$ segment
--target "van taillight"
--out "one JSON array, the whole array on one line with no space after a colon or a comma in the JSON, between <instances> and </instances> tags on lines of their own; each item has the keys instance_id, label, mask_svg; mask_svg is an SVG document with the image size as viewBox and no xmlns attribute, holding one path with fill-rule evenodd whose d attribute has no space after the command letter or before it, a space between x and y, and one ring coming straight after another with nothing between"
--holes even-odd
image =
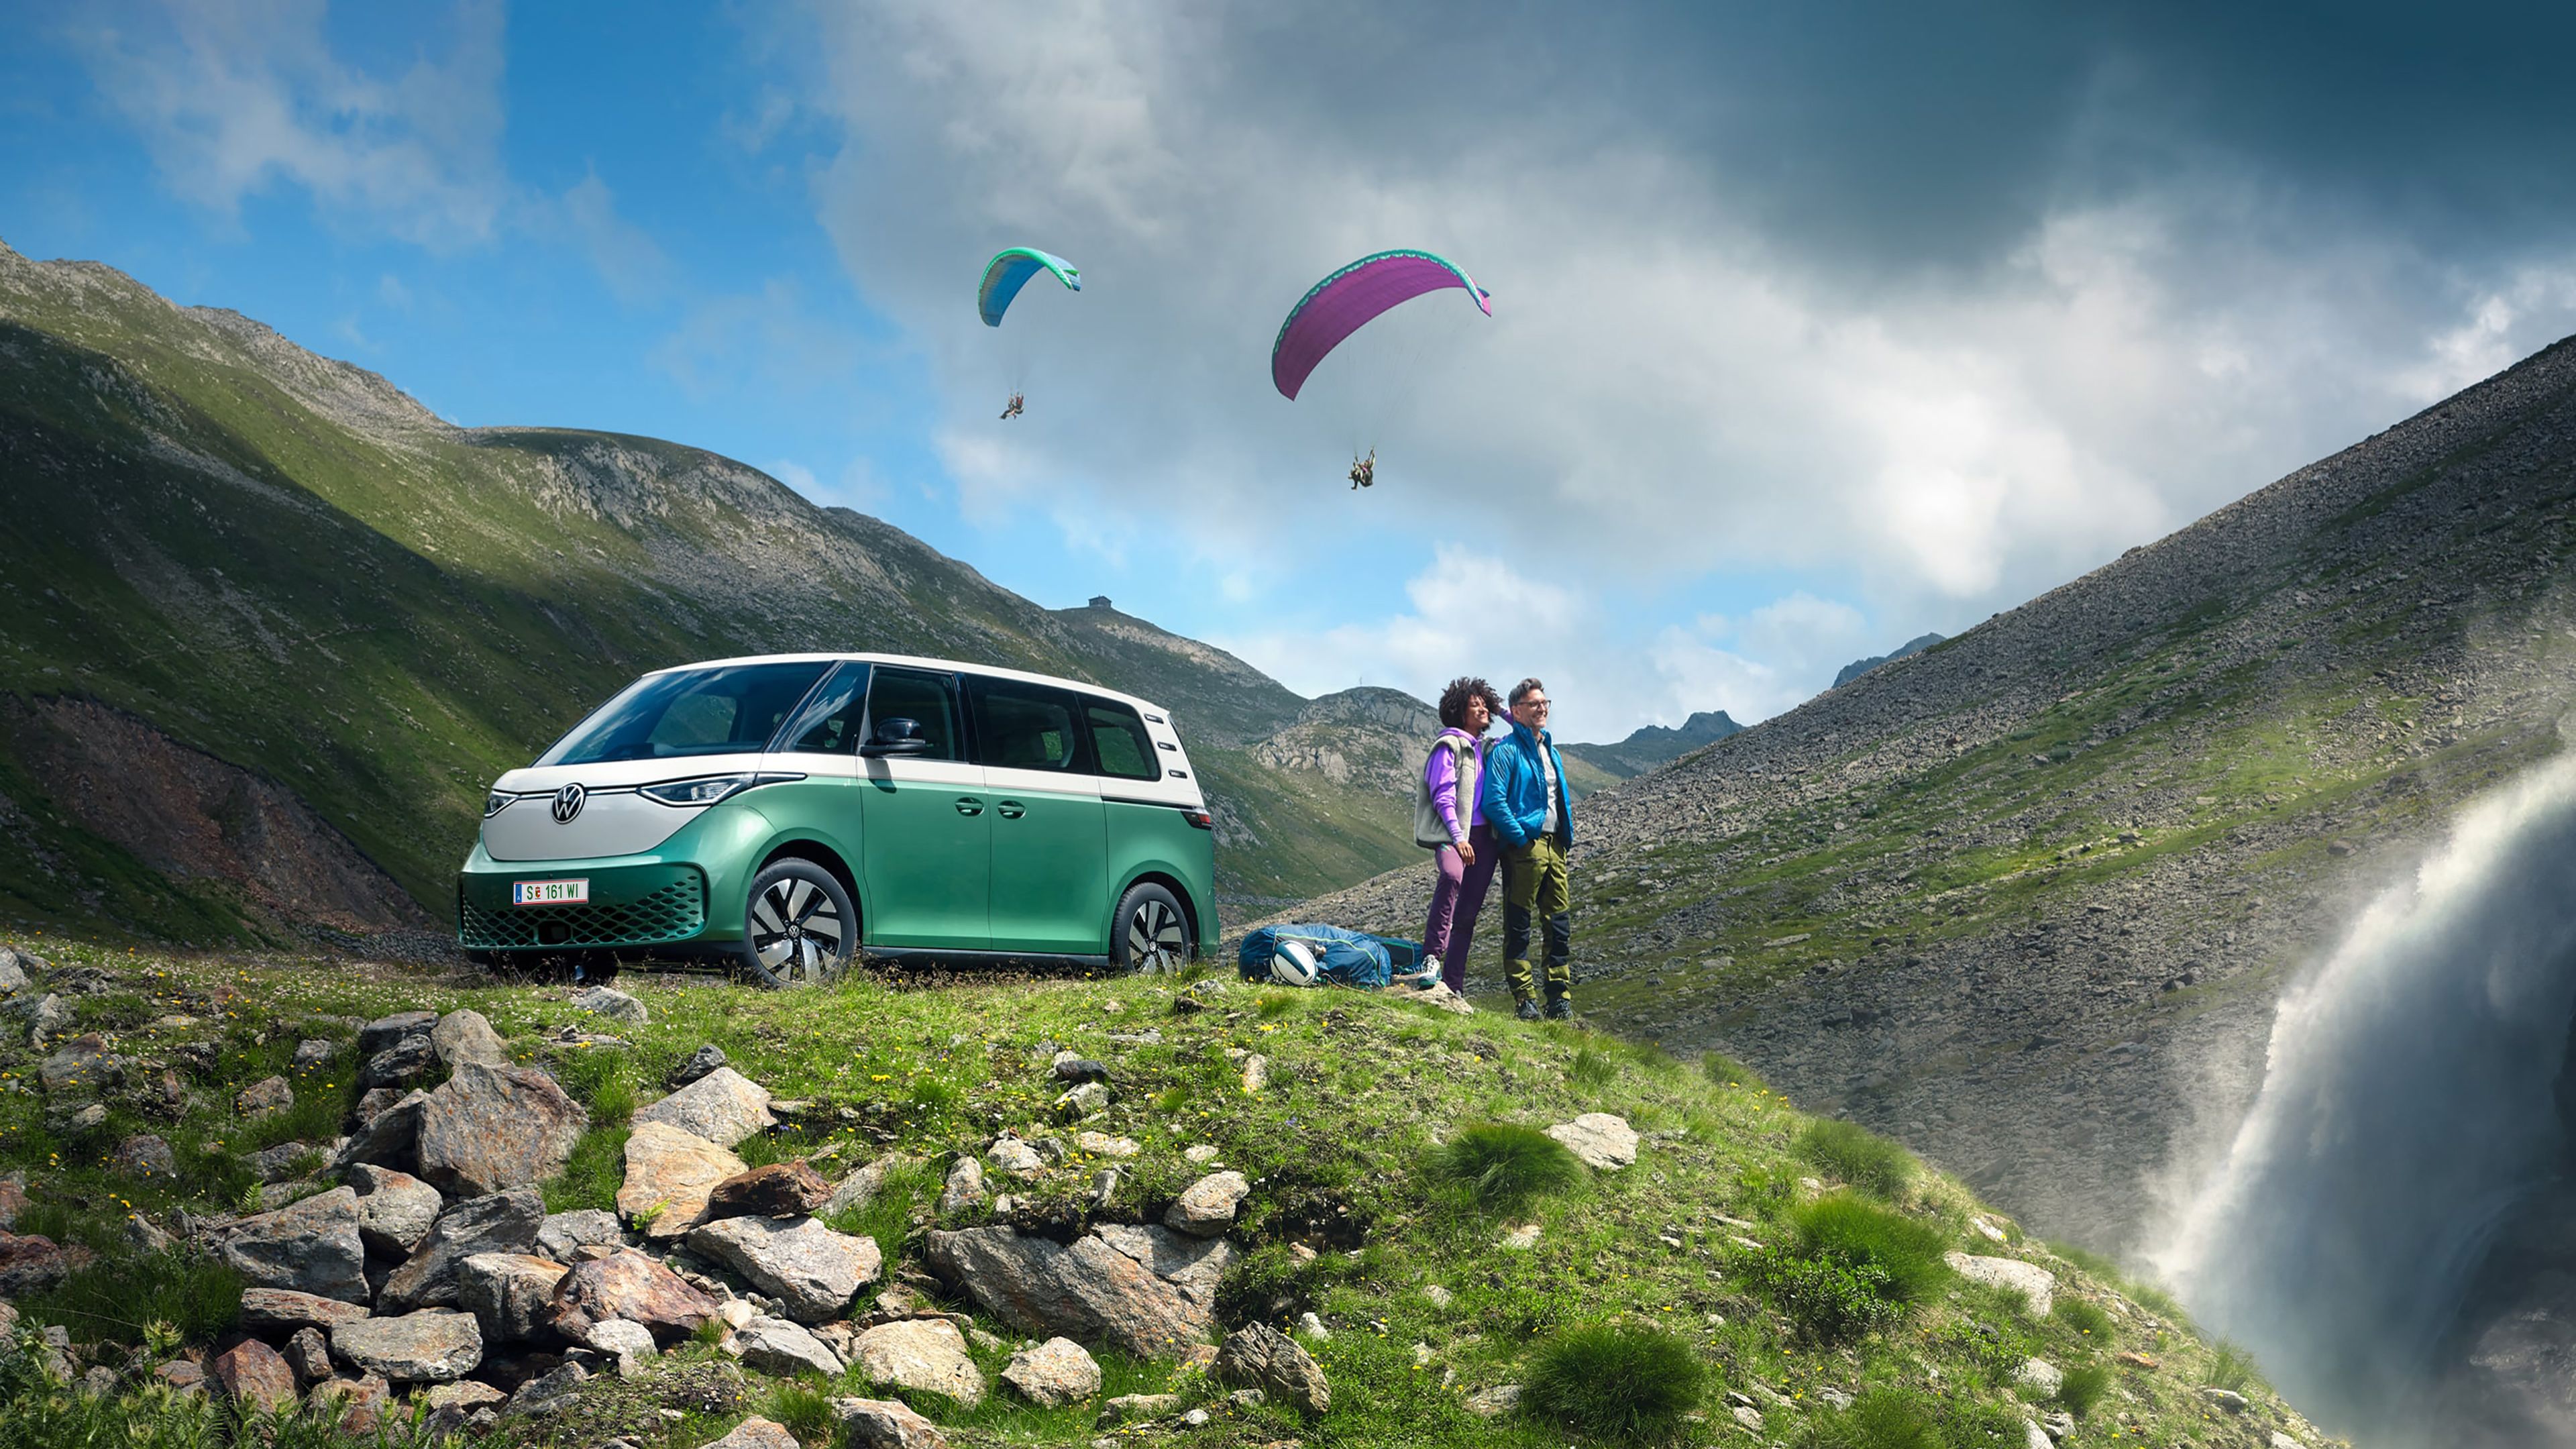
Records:
<instances>
[{"instance_id":1,"label":"van taillight","mask_svg":"<svg viewBox=\"0 0 2576 1449\"><path fill-rule=\"evenodd\" d=\"M1198 828L1212 830L1212 814L1205 810L1183 810L1183 814L1190 824Z\"/></svg>"}]
</instances>

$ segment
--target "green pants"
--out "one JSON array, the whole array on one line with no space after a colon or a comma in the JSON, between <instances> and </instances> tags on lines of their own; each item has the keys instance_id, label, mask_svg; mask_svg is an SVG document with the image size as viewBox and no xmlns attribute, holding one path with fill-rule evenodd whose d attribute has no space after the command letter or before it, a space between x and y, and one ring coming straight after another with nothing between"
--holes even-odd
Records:
<instances>
[{"instance_id":1,"label":"green pants","mask_svg":"<svg viewBox=\"0 0 2576 1449\"><path fill-rule=\"evenodd\" d=\"M1546 995L1551 1001L1569 994L1571 982L1570 957L1571 918L1568 867L1564 850L1553 837L1541 837L1527 845L1508 849L1504 855L1505 895L1504 943L1506 979L1515 999L1529 999L1535 992L1529 955L1534 914L1544 918Z\"/></svg>"}]
</instances>

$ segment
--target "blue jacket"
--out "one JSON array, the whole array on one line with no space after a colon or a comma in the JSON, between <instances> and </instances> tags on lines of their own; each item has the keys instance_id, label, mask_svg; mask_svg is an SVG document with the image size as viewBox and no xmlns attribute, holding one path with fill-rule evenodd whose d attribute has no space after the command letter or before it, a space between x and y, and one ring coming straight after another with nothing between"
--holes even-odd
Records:
<instances>
[{"instance_id":1,"label":"blue jacket","mask_svg":"<svg viewBox=\"0 0 2576 1449\"><path fill-rule=\"evenodd\" d=\"M1561 759L1545 730L1534 730L1514 720L1509 734L1488 747L1481 791L1487 820L1506 844L1516 847L1527 845L1540 834L1546 813L1547 787L1538 752L1544 750L1558 781L1558 827L1555 837L1560 848L1569 849L1573 843L1570 803Z\"/></svg>"}]
</instances>

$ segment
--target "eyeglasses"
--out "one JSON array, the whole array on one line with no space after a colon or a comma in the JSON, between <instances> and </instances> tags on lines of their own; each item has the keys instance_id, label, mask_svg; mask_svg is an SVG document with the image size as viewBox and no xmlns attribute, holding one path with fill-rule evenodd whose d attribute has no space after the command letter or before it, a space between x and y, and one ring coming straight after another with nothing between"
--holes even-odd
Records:
<instances>
[{"instance_id":1,"label":"eyeglasses","mask_svg":"<svg viewBox=\"0 0 2576 1449\"><path fill-rule=\"evenodd\" d=\"M1550 707L1550 702L1542 697L1524 697L1520 705L1538 712L1547 712Z\"/></svg>"}]
</instances>

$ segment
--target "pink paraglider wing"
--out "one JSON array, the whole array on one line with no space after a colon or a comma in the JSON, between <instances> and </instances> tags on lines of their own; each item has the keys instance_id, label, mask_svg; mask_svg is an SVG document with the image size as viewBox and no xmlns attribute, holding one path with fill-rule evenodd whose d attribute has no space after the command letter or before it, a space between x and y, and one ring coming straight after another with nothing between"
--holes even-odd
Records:
<instances>
[{"instance_id":1,"label":"pink paraglider wing","mask_svg":"<svg viewBox=\"0 0 2576 1449\"><path fill-rule=\"evenodd\" d=\"M1404 302L1429 292L1453 287L1467 290L1485 315L1493 315L1488 296L1460 267L1435 254L1416 250L1392 250L1365 257L1334 272L1310 290L1287 316L1274 343L1272 366L1274 384L1284 397L1294 400L1307 377L1333 348L1375 317Z\"/></svg>"}]
</instances>

